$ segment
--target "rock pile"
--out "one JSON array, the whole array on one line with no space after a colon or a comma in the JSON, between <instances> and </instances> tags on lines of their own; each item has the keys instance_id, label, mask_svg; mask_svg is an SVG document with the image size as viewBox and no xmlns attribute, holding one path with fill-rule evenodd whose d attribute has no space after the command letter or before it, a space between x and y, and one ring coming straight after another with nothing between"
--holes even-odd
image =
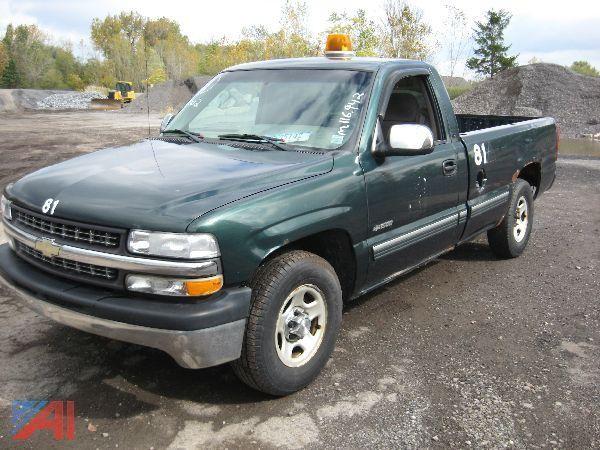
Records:
<instances>
[{"instance_id":1,"label":"rock pile","mask_svg":"<svg viewBox=\"0 0 600 450\"><path fill-rule=\"evenodd\" d=\"M176 81L170 80L150 87L149 92L149 96L143 93L137 94L136 99L132 104L122 110L124 112L143 112L147 111L148 105L148 98L151 112L161 113L176 112L202 87L213 77L210 76L195 76L182 81Z\"/></svg>"},{"instance_id":2,"label":"rock pile","mask_svg":"<svg viewBox=\"0 0 600 450\"><path fill-rule=\"evenodd\" d=\"M600 133L600 78L586 76L578 74L560 65L541 63L505 70L492 79L488 79L480 83L472 90L456 98L453 103L456 112L462 114L549 116L556 119L562 136L575 138L586 137Z\"/></svg>"},{"instance_id":3,"label":"rock pile","mask_svg":"<svg viewBox=\"0 0 600 450\"><path fill-rule=\"evenodd\" d=\"M0 112L11 112L20 111L26 109L37 109L37 103L49 96L56 94L68 93L72 91L60 90L48 90L26 89L0 89Z\"/></svg>"},{"instance_id":4,"label":"rock pile","mask_svg":"<svg viewBox=\"0 0 600 450\"><path fill-rule=\"evenodd\" d=\"M69 92L67 93L63 93L53 94L37 102L36 109L55 109L59 110L72 109L88 109L90 106L90 101L95 98L105 98L100 92Z\"/></svg>"}]
</instances>

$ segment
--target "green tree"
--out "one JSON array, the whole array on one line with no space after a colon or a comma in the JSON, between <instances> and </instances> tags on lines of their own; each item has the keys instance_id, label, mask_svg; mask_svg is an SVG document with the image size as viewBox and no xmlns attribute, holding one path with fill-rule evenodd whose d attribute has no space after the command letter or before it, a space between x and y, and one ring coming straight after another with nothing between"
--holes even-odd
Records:
<instances>
[{"instance_id":1,"label":"green tree","mask_svg":"<svg viewBox=\"0 0 600 450\"><path fill-rule=\"evenodd\" d=\"M20 84L20 78L19 74L17 70L15 61L11 58L5 68L0 79L0 83L3 88L17 88Z\"/></svg>"},{"instance_id":2,"label":"green tree","mask_svg":"<svg viewBox=\"0 0 600 450\"><path fill-rule=\"evenodd\" d=\"M132 10L131 12L123 12L118 15L108 16L102 20L97 18L93 20L91 28L91 37L94 45L110 63L109 67L114 71L112 78L133 82L137 89L142 87L142 80L146 78L145 74L148 55L144 35L145 18Z\"/></svg>"},{"instance_id":3,"label":"green tree","mask_svg":"<svg viewBox=\"0 0 600 450\"><path fill-rule=\"evenodd\" d=\"M47 37L36 25L20 25L15 28L11 38L10 52L11 58L15 60L16 69L19 75L20 83L20 87L33 88L40 87L40 84L46 73L53 68L54 62L52 54L52 48L46 44Z\"/></svg>"},{"instance_id":4,"label":"green tree","mask_svg":"<svg viewBox=\"0 0 600 450\"><path fill-rule=\"evenodd\" d=\"M179 24L167 18L161 18L154 20L148 20L145 25L144 32L144 36L147 44L156 54L158 58L156 61L152 61L150 71L154 76L149 78L156 78L157 74L163 73L167 78L174 79L182 79L191 75L195 72L198 64L198 56L189 42L188 38L181 33Z\"/></svg>"},{"instance_id":5,"label":"green tree","mask_svg":"<svg viewBox=\"0 0 600 450\"><path fill-rule=\"evenodd\" d=\"M477 22L474 31L474 39L477 45L474 51L475 55L467 60L467 68L485 76L489 75L492 79L499 71L515 66L518 55L510 56L506 55L511 45L505 45L504 40L504 31L509 24L512 16L505 10L496 11L490 9L486 14L486 20Z\"/></svg>"},{"instance_id":6,"label":"green tree","mask_svg":"<svg viewBox=\"0 0 600 450\"><path fill-rule=\"evenodd\" d=\"M589 76L600 77L600 72L587 61L574 61L570 67L571 70L580 74Z\"/></svg>"},{"instance_id":7,"label":"green tree","mask_svg":"<svg viewBox=\"0 0 600 450\"><path fill-rule=\"evenodd\" d=\"M432 33L431 28L423 19L422 12L402 0L387 0L384 4L384 18L380 29L381 37L381 45L384 56L395 58L416 59L423 60L428 58L432 53L429 41Z\"/></svg>"},{"instance_id":8,"label":"green tree","mask_svg":"<svg viewBox=\"0 0 600 450\"><path fill-rule=\"evenodd\" d=\"M110 62L106 60L101 61L96 58L91 58L82 63L80 77L85 86L90 85L110 87L114 87L117 78L114 75L114 70Z\"/></svg>"},{"instance_id":9,"label":"green tree","mask_svg":"<svg viewBox=\"0 0 600 450\"><path fill-rule=\"evenodd\" d=\"M353 16L345 12L340 13L332 12L329 17L329 26L328 33L341 33L350 35L353 48L357 56L376 56L378 52L379 39L377 33L376 25L374 21L369 19L364 9L358 9Z\"/></svg>"},{"instance_id":10,"label":"green tree","mask_svg":"<svg viewBox=\"0 0 600 450\"><path fill-rule=\"evenodd\" d=\"M280 18L280 30L276 33L267 36L264 44L267 59L276 58L287 58L313 56L319 52L319 43L313 40L313 37L309 30L308 21L308 9L305 2L297 0L285 0L282 7Z\"/></svg>"},{"instance_id":11,"label":"green tree","mask_svg":"<svg viewBox=\"0 0 600 450\"><path fill-rule=\"evenodd\" d=\"M9 53L4 42L0 41L0 74L2 74L8 62L9 58Z\"/></svg>"},{"instance_id":12,"label":"green tree","mask_svg":"<svg viewBox=\"0 0 600 450\"><path fill-rule=\"evenodd\" d=\"M14 28L12 24L8 24L3 38L2 41L6 49L10 52L12 49L12 45L14 37Z\"/></svg>"}]
</instances>

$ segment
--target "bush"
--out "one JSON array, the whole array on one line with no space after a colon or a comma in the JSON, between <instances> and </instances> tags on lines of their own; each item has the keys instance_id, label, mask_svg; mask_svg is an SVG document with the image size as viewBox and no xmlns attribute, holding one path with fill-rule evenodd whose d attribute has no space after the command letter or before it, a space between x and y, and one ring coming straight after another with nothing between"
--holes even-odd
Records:
<instances>
[{"instance_id":1,"label":"bush","mask_svg":"<svg viewBox=\"0 0 600 450\"><path fill-rule=\"evenodd\" d=\"M77 74L69 74L67 77L67 84L71 89L79 91L83 91L85 87L85 84Z\"/></svg>"},{"instance_id":2,"label":"bush","mask_svg":"<svg viewBox=\"0 0 600 450\"><path fill-rule=\"evenodd\" d=\"M37 84L33 86L34 88L49 89L65 89L69 87L63 80L62 75L55 67L50 67L43 75L41 79Z\"/></svg>"},{"instance_id":3,"label":"bush","mask_svg":"<svg viewBox=\"0 0 600 450\"><path fill-rule=\"evenodd\" d=\"M451 86L447 88L448 93L451 100L452 100L465 93L473 89L473 85L471 84L467 85L457 86Z\"/></svg>"},{"instance_id":4,"label":"bush","mask_svg":"<svg viewBox=\"0 0 600 450\"><path fill-rule=\"evenodd\" d=\"M580 74L589 76L600 77L600 72L587 61L575 61L570 67L571 70Z\"/></svg>"}]
</instances>

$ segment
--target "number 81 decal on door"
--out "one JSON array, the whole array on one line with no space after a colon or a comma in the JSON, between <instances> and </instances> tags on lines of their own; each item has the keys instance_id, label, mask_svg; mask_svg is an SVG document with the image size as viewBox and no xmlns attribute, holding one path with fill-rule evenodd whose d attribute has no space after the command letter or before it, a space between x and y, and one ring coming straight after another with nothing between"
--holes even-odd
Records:
<instances>
[{"instance_id":1,"label":"number 81 decal on door","mask_svg":"<svg viewBox=\"0 0 600 450\"><path fill-rule=\"evenodd\" d=\"M480 147L478 144L475 144L473 148L474 156L474 161L477 166L479 166L483 163L487 163L487 153L485 147L485 143L482 143Z\"/></svg>"}]
</instances>

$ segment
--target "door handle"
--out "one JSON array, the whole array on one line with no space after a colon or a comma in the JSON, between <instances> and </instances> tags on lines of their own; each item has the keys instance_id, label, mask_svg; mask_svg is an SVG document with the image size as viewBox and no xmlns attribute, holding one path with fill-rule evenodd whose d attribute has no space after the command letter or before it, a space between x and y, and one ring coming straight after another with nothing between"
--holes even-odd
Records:
<instances>
[{"instance_id":1,"label":"door handle","mask_svg":"<svg viewBox=\"0 0 600 450\"><path fill-rule=\"evenodd\" d=\"M478 173L476 179L476 184L479 189L483 189L488 181L485 169L481 169Z\"/></svg>"},{"instance_id":2,"label":"door handle","mask_svg":"<svg viewBox=\"0 0 600 450\"><path fill-rule=\"evenodd\" d=\"M448 160L445 160L442 165L443 167L443 172L445 176L449 176L454 175L457 171L457 165L456 160L452 159Z\"/></svg>"}]
</instances>

